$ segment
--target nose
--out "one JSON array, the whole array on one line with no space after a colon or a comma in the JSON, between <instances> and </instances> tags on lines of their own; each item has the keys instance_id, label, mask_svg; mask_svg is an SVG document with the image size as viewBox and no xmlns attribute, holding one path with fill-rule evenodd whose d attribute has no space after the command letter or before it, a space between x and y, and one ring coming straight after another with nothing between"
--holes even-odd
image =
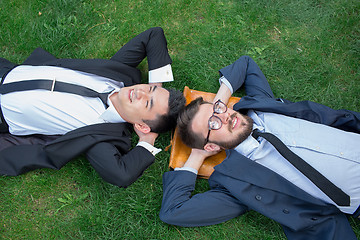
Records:
<instances>
[{"instance_id":1,"label":"nose","mask_svg":"<svg viewBox=\"0 0 360 240\"><path fill-rule=\"evenodd\" d=\"M230 115L229 112L225 112L225 113L216 114L216 116L218 116L222 122L223 124L227 124L228 123L230 119Z\"/></svg>"},{"instance_id":2,"label":"nose","mask_svg":"<svg viewBox=\"0 0 360 240\"><path fill-rule=\"evenodd\" d=\"M147 99L148 97L147 93L142 89L137 89L136 93L135 91L136 95L136 98L139 99Z\"/></svg>"}]
</instances>

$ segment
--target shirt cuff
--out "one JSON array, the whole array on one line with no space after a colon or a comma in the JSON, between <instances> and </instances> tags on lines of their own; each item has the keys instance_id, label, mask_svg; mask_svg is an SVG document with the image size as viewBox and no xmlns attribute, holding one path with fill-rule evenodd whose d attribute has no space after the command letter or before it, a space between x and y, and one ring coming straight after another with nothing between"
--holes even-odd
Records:
<instances>
[{"instance_id":1,"label":"shirt cuff","mask_svg":"<svg viewBox=\"0 0 360 240\"><path fill-rule=\"evenodd\" d=\"M149 83L155 83L170 82L174 80L173 78L173 74L172 69L170 64L169 64L162 67L156 69L150 70L148 75L149 79Z\"/></svg>"},{"instance_id":2,"label":"shirt cuff","mask_svg":"<svg viewBox=\"0 0 360 240\"><path fill-rule=\"evenodd\" d=\"M146 142L142 141L141 142L137 142L139 143L135 146L139 146L143 147L153 154L154 156L163 150L159 148L157 148Z\"/></svg>"},{"instance_id":3,"label":"shirt cuff","mask_svg":"<svg viewBox=\"0 0 360 240\"><path fill-rule=\"evenodd\" d=\"M199 172L195 169L190 167L180 167L182 168L179 167L177 168L175 168L174 171L189 171L197 175L198 173Z\"/></svg>"},{"instance_id":4,"label":"shirt cuff","mask_svg":"<svg viewBox=\"0 0 360 240\"><path fill-rule=\"evenodd\" d=\"M231 94L233 94L233 90L232 86L228 80L223 76L222 75L219 79L220 86L223 82L227 87L228 87L231 92Z\"/></svg>"}]
</instances>

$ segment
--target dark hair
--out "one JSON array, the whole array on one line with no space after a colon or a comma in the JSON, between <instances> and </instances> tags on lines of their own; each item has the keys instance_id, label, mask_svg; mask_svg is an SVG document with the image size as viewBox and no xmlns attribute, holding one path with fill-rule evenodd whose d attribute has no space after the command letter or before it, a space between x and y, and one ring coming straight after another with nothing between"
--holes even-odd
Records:
<instances>
[{"instance_id":1,"label":"dark hair","mask_svg":"<svg viewBox=\"0 0 360 240\"><path fill-rule=\"evenodd\" d=\"M203 149L205 144L205 139L198 134L195 134L191 127L192 125L192 121L195 115L199 110L200 105L208 103L209 102L204 101L202 97L199 97L186 106L180 113L177 120L178 128L178 132L182 140L188 147L192 148Z\"/></svg>"},{"instance_id":2,"label":"dark hair","mask_svg":"<svg viewBox=\"0 0 360 240\"><path fill-rule=\"evenodd\" d=\"M170 92L169 93L168 107L169 107L168 113L163 115L158 115L156 119L152 120L143 120L151 129L151 131L157 133L161 133L174 129L176 126L176 121L179 113L183 108L185 106L186 100L181 91L174 89L165 89Z\"/></svg>"}]
</instances>

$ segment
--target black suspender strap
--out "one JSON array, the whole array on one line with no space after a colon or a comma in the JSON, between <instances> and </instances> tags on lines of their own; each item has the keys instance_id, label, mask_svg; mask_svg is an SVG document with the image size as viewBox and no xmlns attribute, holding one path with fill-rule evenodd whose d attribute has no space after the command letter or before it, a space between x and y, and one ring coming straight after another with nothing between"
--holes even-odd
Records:
<instances>
[{"instance_id":1,"label":"black suspender strap","mask_svg":"<svg viewBox=\"0 0 360 240\"><path fill-rule=\"evenodd\" d=\"M0 87L0 94L5 94L18 91L26 91L31 90L42 89L52 91L69 93L83 96L88 97L96 97L100 98L106 107L108 107L107 98L110 92L104 93L99 93L89 88L82 86L74 84L62 82L54 80L42 79L38 79L36 80L26 80L15 82L3 84Z\"/></svg>"}]
</instances>

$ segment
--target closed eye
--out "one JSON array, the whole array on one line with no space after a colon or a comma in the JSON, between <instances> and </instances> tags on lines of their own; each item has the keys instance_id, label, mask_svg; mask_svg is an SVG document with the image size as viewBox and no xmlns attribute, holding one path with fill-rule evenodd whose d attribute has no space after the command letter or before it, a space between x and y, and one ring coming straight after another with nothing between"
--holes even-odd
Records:
<instances>
[{"instance_id":1,"label":"closed eye","mask_svg":"<svg viewBox=\"0 0 360 240\"><path fill-rule=\"evenodd\" d=\"M150 104L150 106L149 110L151 110L153 106L153 97L151 97L150 101L151 102L147 101L146 106L147 108ZM151 86L150 88L150 92L154 92L157 88L156 84L155 86Z\"/></svg>"},{"instance_id":2,"label":"closed eye","mask_svg":"<svg viewBox=\"0 0 360 240\"><path fill-rule=\"evenodd\" d=\"M147 100L149 101L146 101L146 108L150 107L149 108L149 110L151 110L153 106L153 97L149 100L151 101Z\"/></svg>"},{"instance_id":3,"label":"closed eye","mask_svg":"<svg viewBox=\"0 0 360 240\"><path fill-rule=\"evenodd\" d=\"M150 86L149 91L150 92L154 92L157 87L158 86Z\"/></svg>"}]
</instances>

